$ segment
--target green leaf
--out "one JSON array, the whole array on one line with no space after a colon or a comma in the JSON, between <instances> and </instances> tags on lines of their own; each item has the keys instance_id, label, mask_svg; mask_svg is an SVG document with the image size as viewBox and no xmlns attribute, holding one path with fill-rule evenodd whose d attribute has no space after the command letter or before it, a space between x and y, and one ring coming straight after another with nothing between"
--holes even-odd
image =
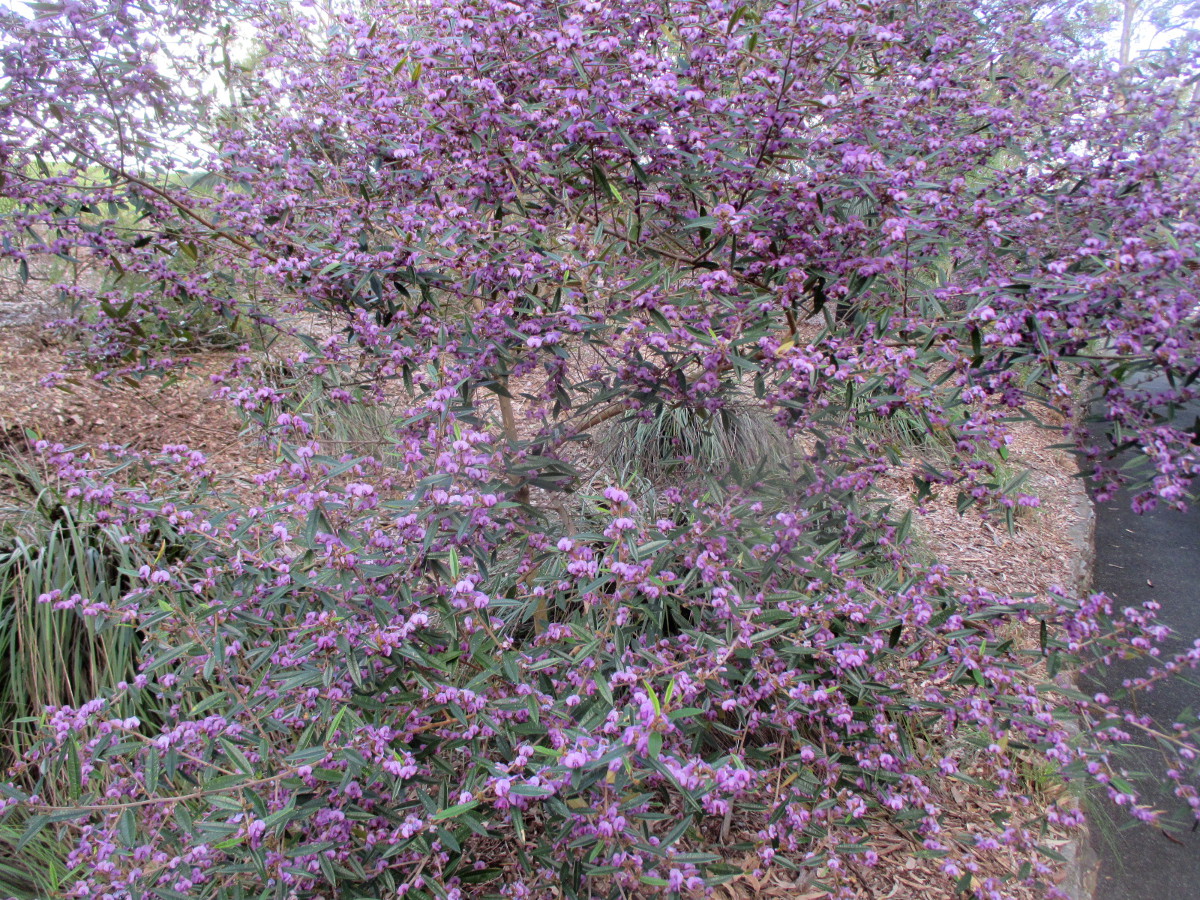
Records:
<instances>
[{"instance_id":1,"label":"green leaf","mask_svg":"<svg viewBox=\"0 0 1200 900\"><path fill-rule=\"evenodd\" d=\"M592 165L592 172L595 183L609 200L619 203L623 198L616 186L611 183L603 169L599 164L594 162Z\"/></svg>"},{"instance_id":2,"label":"green leaf","mask_svg":"<svg viewBox=\"0 0 1200 900\"><path fill-rule=\"evenodd\" d=\"M117 827L118 835L124 846L129 849L133 849L136 845L137 839L137 821L135 813L132 809L126 809L119 818Z\"/></svg>"},{"instance_id":3,"label":"green leaf","mask_svg":"<svg viewBox=\"0 0 1200 900\"><path fill-rule=\"evenodd\" d=\"M254 774L255 770L253 766L241 750L232 743L229 739L222 737L217 740L226 756L241 773L248 775Z\"/></svg>"},{"instance_id":4,"label":"green leaf","mask_svg":"<svg viewBox=\"0 0 1200 900\"><path fill-rule=\"evenodd\" d=\"M663 742L663 737L661 733L657 732L653 732L649 737L648 742L648 755L651 760L657 760L661 757L661 753Z\"/></svg>"},{"instance_id":5,"label":"green leaf","mask_svg":"<svg viewBox=\"0 0 1200 900\"><path fill-rule=\"evenodd\" d=\"M49 821L49 817L45 815L36 815L30 817L22 834L15 846L15 851L19 853L39 834Z\"/></svg>"},{"instance_id":6,"label":"green leaf","mask_svg":"<svg viewBox=\"0 0 1200 900\"><path fill-rule=\"evenodd\" d=\"M915 473L912 477L913 482L917 489L916 502L920 503L927 498L932 496L932 486L931 482L917 475Z\"/></svg>"},{"instance_id":7,"label":"green leaf","mask_svg":"<svg viewBox=\"0 0 1200 900\"><path fill-rule=\"evenodd\" d=\"M549 796L554 793L553 789L548 787L525 784L515 784L510 787L510 793L520 796L540 798Z\"/></svg>"},{"instance_id":8,"label":"green leaf","mask_svg":"<svg viewBox=\"0 0 1200 900\"><path fill-rule=\"evenodd\" d=\"M72 797L78 797L82 792L82 779L81 766L75 739L68 739L67 744L67 766L71 792Z\"/></svg>"},{"instance_id":9,"label":"green leaf","mask_svg":"<svg viewBox=\"0 0 1200 900\"><path fill-rule=\"evenodd\" d=\"M740 19L746 14L747 8L745 4L744 4L737 7L729 18L727 29L727 34L731 34Z\"/></svg>"},{"instance_id":10,"label":"green leaf","mask_svg":"<svg viewBox=\"0 0 1200 900\"><path fill-rule=\"evenodd\" d=\"M473 800L468 802L452 806L441 810L432 817L432 821L440 821L457 816L480 805L480 800Z\"/></svg>"}]
</instances>

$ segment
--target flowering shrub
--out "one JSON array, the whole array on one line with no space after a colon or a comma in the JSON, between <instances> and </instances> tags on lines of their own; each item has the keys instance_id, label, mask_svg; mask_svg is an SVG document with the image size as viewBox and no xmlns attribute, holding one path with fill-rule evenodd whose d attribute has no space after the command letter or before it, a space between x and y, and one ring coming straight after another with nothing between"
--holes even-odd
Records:
<instances>
[{"instance_id":1,"label":"flowering shrub","mask_svg":"<svg viewBox=\"0 0 1200 900\"><path fill-rule=\"evenodd\" d=\"M602 896L696 892L733 874L748 849L762 868L809 870L846 895L854 868L878 864L872 830L888 819L965 891L1001 897L1007 883L976 876L979 855L1003 844L1025 862L1011 878L1043 883L1054 861L1044 828L1080 820L1071 807L1035 804L1017 771L1029 755L1108 791L1147 819L1111 750L1136 730L1162 743L1181 804L1196 810L1194 741L1187 725L1163 735L1116 700L1039 682L1028 670L1158 651L1153 610L1116 610L1105 597L1001 598L911 558L905 520L871 502L873 484L901 462L854 428L854 411L924 422L947 449L915 476L918 493L957 490L962 505L1003 498L994 475L1010 418L1037 404L1072 415L1097 387L1115 440L1109 449L1070 434L1107 490L1122 478L1110 461L1127 443L1144 451L1138 505L1183 505L1199 463L1175 410L1197 396L1197 184L1192 60L1165 52L1153 72L1114 74L1087 52L1088 19L1032 4L573 2L291 5L268 1L106 2L41 3L32 21L5 13L0 141L7 257L20 267L48 254L107 262L110 281L74 291L93 310L85 359L103 376L154 377L184 368L171 331L144 327L187 307L276 331L302 393L262 374L250 345L213 382L278 455L251 490L224 497L203 456L182 445L119 461L45 444L46 462L122 534L173 534L173 557L122 574L136 583L103 613L145 635L142 672L113 696L46 712L45 738L12 773L0 804L29 838L61 828L78 897ZM575 523L551 498L577 487L571 441L621 416L650 421L661 407L716 411L752 396L805 455L787 477L761 472L661 490L652 512L616 480L591 499L594 516ZM317 393L328 406L404 398L388 452L361 458L324 447L309 404ZM947 834L939 785L949 778L1008 798L1012 810L989 834ZM169 710L160 724L112 714L120 694L153 693ZM1197 659L1156 660L1140 690ZM262 52L242 67L230 48L250 34Z\"/></svg>"}]
</instances>

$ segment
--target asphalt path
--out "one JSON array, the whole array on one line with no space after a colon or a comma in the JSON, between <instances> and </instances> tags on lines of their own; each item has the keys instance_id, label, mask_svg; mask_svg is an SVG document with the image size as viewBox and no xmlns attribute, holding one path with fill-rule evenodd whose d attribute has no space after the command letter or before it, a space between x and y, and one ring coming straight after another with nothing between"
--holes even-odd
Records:
<instances>
[{"instance_id":1,"label":"asphalt path","mask_svg":"<svg viewBox=\"0 0 1200 900\"><path fill-rule=\"evenodd\" d=\"M1130 510L1129 496L1123 493L1112 500L1096 504L1096 557L1092 589L1107 593L1123 606L1135 606L1151 599L1161 603L1160 618L1176 632L1163 654L1189 646L1200 634L1200 505L1183 514L1165 508L1139 517ZM1141 825L1103 798L1089 811L1093 848L1100 860L1095 900L1200 900L1200 830L1165 832ZM1200 713L1200 673L1192 672L1189 679L1177 678L1140 697L1137 709L1168 728L1187 707ZM1165 769L1161 755L1150 749L1133 750L1130 768L1150 773L1148 799L1161 809L1177 805L1161 773ZM1122 679L1145 673L1145 663L1128 662L1115 666L1098 681L1081 686L1109 692L1119 689Z\"/></svg>"}]
</instances>

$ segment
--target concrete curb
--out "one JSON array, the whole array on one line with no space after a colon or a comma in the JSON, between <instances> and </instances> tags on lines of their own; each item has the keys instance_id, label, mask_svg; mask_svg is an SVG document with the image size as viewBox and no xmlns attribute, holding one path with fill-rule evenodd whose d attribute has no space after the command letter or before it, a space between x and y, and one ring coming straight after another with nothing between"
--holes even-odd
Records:
<instances>
[{"instance_id":1,"label":"concrete curb","mask_svg":"<svg viewBox=\"0 0 1200 900\"><path fill-rule=\"evenodd\" d=\"M1096 516L1095 507L1087 493L1084 483L1081 479L1074 482L1076 489L1073 505L1074 523L1068 533L1073 552L1071 573L1072 583L1067 586L1074 596L1081 597L1090 591L1096 554L1095 539ZM1093 848L1089 828L1086 821L1078 835L1061 850L1066 860L1058 887L1072 900L1092 900L1096 891L1099 865L1100 860ZM1074 675L1069 673L1066 678L1071 687L1076 687Z\"/></svg>"}]
</instances>

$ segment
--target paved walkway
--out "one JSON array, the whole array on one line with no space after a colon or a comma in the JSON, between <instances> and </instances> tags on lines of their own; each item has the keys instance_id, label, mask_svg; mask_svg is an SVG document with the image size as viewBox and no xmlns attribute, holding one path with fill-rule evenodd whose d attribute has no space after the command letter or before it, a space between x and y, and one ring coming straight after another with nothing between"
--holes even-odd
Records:
<instances>
[{"instance_id":1,"label":"paved walkway","mask_svg":"<svg viewBox=\"0 0 1200 900\"><path fill-rule=\"evenodd\" d=\"M1111 501L1096 504L1096 562L1092 589L1106 592L1122 605L1136 605L1150 598L1162 603L1161 618L1179 635L1170 648L1185 646L1200 635L1200 505L1182 514L1167 509L1139 517L1130 511L1128 496L1123 494ZM1161 831L1136 825L1130 817L1104 800L1100 809L1090 811L1093 848L1101 859L1095 900L1200 900L1200 830L1164 835ZM1200 712L1200 671L1190 679L1178 678L1141 697L1139 710L1168 726L1185 707ZM1125 663L1110 670L1095 689L1112 691L1124 678L1145 672L1145 663ZM1131 768L1162 772L1162 760L1153 750L1140 750ZM1172 801L1168 788L1162 792L1162 805Z\"/></svg>"}]
</instances>

